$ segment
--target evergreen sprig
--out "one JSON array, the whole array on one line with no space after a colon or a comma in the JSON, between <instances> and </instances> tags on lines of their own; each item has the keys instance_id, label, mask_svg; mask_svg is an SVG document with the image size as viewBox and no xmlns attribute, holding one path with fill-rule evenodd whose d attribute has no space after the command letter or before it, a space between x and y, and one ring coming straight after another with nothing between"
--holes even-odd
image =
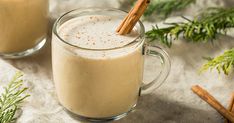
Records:
<instances>
[{"instance_id":1,"label":"evergreen sprig","mask_svg":"<svg viewBox=\"0 0 234 123\"><path fill-rule=\"evenodd\" d=\"M146 17L152 15L153 13L157 13L157 15L159 15L164 18L168 17L172 12L181 10L185 8L189 5L196 2L196 0L152 0L149 6L144 14Z\"/></svg>"},{"instance_id":2,"label":"evergreen sprig","mask_svg":"<svg viewBox=\"0 0 234 123\"><path fill-rule=\"evenodd\" d=\"M14 117L17 110L19 109L20 105L24 99L28 97L30 95L25 95L24 92L28 89L26 88L22 88L23 82L24 81L20 78L24 75L20 72L17 72L16 74L10 82L5 88L4 86L4 92L1 94L0 99L0 123L10 123L16 120L16 118Z\"/></svg>"},{"instance_id":3,"label":"evergreen sprig","mask_svg":"<svg viewBox=\"0 0 234 123\"><path fill-rule=\"evenodd\" d=\"M225 73L224 74L228 75L233 67L234 65L234 48L229 50L228 50L224 52L225 53L221 55L214 58L210 60L205 64L203 66L201 69L201 72L206 71L209 69L211 70L216 69L217 69L217 70L220 74L221 70Z\"/></svg>"},{"instance_id":4,"label":"evergreen sprig","mask_svg":"<svg viewBox=\"0 0 234 123\"><path fill-rule=\"evenodd\" d=\"M151 41L158 40L169 47L172 45L172 41L173 41L177 39L182 35L184 39L188 41L199 42L203 42L212 41L216 38L218 34L226 34L227 30L234 27L234 8L225 9L223 8L209 8L198 16L193 20L188 19L184 17L183 17L186 21L187 22L175 23L166 23L170 25L170 26L166 28L158 28L157 25L151 30L147 32L146 31L146 35L150 40Z\"/></svg>"}]
</instances>

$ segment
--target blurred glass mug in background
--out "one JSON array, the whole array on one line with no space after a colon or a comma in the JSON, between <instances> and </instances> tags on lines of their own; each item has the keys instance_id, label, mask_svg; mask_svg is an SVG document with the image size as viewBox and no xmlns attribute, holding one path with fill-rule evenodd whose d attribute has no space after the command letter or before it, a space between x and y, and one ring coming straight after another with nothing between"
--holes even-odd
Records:
<instances>
[{"instance_id":1,"label":"blurred glass mug in background","mask_svg":"<svg viewBox=\"0 0 234 123\"><path fill-rule=\"evenodd\" d=\"M18 58L22 57L27 56L37 51L43 47L46 42L47 29L48 25L48 11L49 5L48 0L0 0L0 56L1 56L5 58Z\"/></svg>"},{"instance_id":2,"label":"blurred glass mug in background","mask_svg":"<svg viewBox=\"0 0 234 123\"><path fill-rule=\"evenodd\" d=\"M76 115L80 120L99 122L116 120L125 116L136 106L139 95L150 92L161 85L168 76L170 69L170 59L166 52L160 48L155 46L148 46L145 42L145 32L143 24L139 21L132 32L126 36L122 36L115 34L115 30L127 13L116 9L109 9L90 8L86 9L79 9L71 11L65 14L56 21L53 28L52 45L52 58L53 74L57 95L60 102L70 113ZM143 84L144 58L146 56L155 58L161 62L162 68L159 75L156 75L154 81L147 84ZM156 66L154 70L159 70Z\"/></svg>"}]
</instances>

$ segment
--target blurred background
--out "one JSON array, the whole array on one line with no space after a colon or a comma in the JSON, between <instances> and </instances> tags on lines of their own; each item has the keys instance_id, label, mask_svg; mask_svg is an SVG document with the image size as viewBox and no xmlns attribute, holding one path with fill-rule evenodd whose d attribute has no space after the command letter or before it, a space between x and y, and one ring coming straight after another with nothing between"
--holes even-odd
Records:
<instances>
[{"instance_id":1,"label":"blurred background","mask_svg":"<svg viewBox=\"0 0 234 123\"><path fill-rule=\"evenodd\" d=\"M90 7L101 7L108 8L106 7L119 8L124 10L128 10L130 9L132 4L135 1L133 0L50 0L50 8L52 13L51 13L53 17L56 17L65 12L69 10L77 8ZM218 7L216 6L225 7L231 7L234 5L234 1L232 0L197 0L195 4L193 4L187 8L179 12L173 13L172 16L177 15L192 15L196 14L193 12L198 12L199 10L204 9L210 7ZM151 2L157 1L161 1L159 0L151 0ZM164 1L169 1L167 0L166 0ZM160 0L162 1L164 0Z\"/></svg>"}]
</instances>

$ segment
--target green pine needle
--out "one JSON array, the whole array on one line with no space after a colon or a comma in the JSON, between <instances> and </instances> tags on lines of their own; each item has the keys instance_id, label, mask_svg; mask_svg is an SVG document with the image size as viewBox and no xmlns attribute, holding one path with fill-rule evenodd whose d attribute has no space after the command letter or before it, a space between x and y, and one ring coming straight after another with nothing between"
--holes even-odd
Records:
<instances>
[{"instance_id":1,"label":"green pine needle","mask_svg":"<svg viewBox=\"0 0 234 123\"><path fill-rule=\"evenodd\" d=\"M193 20L190 20L184 17L183 18L188 22L176 23L168 23L172 26L165 28L158 28L157 26L153 27L153 29L147 32L146 33L146 37L150 39L150 41L154 41L157 40L169 47L171 47L172 43L172 41L176 40L182 35L184 39L188 41L199 42L203 42L212 41L216 38L218 34L226 34L227 30L234 27L234 8L229 9L219 8L210 8L198 15L198 17Z\"/></svg>"},{"instance_id":2,"label":"green pine needle","mask_svg":"<svg viewBox=\"0 0 234 123\"><path fill-rule=\"evenodd\" d=\"M212 59L205 64L203 66L200 71L203 72L208 70L208 69L212 70L214 69L218 69L216 70L220 73L222 70L224 73L224 74L228 75L230 72L234 65L234 48L230 50L223 52L225 53L221 55L216 57L217 58Z\"/></svg>"},{"instance_id":3,"label":"green pine needle","mask_svg":"<svg viewBox=\"0 0 234 123\"><path fill-rule=\"evenodd\" d=\"M4 92L1 94L0 99L0 123L9 123L14 121L17 119L14 116L17 110L19 109L20 105L24 99L28 97L30 95L24 95L24 94L27 89L28 88L22 88L23 82L24 81L20 78L24 75L20 72L17 72L16 74L10 82L5 88L4 86Z\"/></svg>"},{"instance_id":4,"label":"green pine needle","mask_svg":"<svg viewBox=\"0 0 234 123\"><path fill-rule=\"evenodd\" d=\"M164 18L168 17L173 11L177 11L181 10L185 8L189 5L196 2L196 0L152 0L145 13L143 14L147 17L153 14L154 13L155 13L161 17Z\"/></svg>"}]
</instances>

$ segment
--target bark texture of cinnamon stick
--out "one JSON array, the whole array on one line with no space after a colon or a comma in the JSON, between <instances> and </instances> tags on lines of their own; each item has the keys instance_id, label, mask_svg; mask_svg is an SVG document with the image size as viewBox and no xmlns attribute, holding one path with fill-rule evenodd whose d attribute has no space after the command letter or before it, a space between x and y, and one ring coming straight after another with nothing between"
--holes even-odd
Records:
<instances>
[{"instance_id":1,"label":"bark texture of cinnamon stick","mask_svg":"<svg viewBox=\"0 0 234 123\"><path fill-rule=\"evenodd\" d=\"M205 101L211 106L215 109L223 116L227 119L232 122L234 122L234 115L223 106L210 94L205 90L199 86L197 85L193 86L192 87L192 91L196 94L202 99Z\"/></svg>"},{"instance_id":2,"label":"bark texture of cinnamon stick","mask_svg":"<svg viewBox=\"0 0 234 123\"><path fill-rule=\"evenodd\" d=\"M143 14L147 7L150 2L150 0L138 0L136 4L135 5L124 19L120 25L117 29L116 32L121 35L124 35L130 33L132 29L133 29L137 22Z\"/></svg>"},{"instance_id":3,"label":"bark texture of cinnamon stick","mask_svg":"<svg viewBox=\"0 0 234 123\"><path fill-rule=\"evenodd\" d=\"M233 93L230 101L228 107L228 111L229 111L234 114L234 93ZM227 119L226 119L225 123L233 123Z\"/></svg>"}]
</instances>

